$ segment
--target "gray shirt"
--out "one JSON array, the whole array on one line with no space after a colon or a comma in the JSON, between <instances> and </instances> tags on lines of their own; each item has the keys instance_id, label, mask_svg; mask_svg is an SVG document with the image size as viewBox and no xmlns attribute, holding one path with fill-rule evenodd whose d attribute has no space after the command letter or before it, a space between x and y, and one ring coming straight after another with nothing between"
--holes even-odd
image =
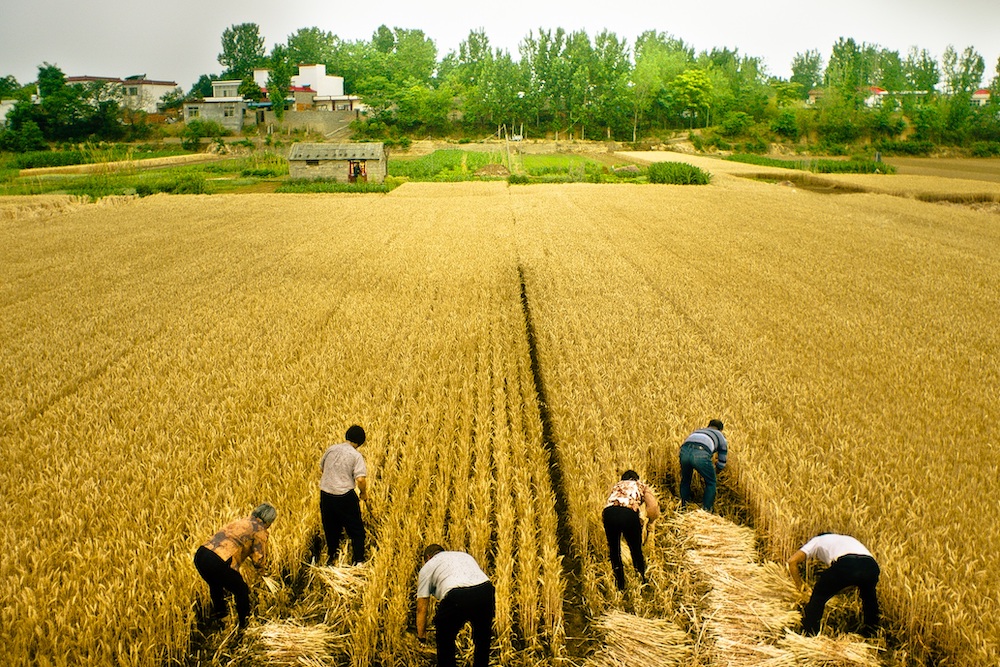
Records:
<instances>
[{"instance_id":1,"label":"gray shirt","mask_svg":"<svg viewBox=\"0 0 1000 667\"><path fill-rule=\"evenodd\" d=\"M485 583L490 580L471 555L463 552L447 551L437 554L427 561L421 569L418 576L417 598L426 598L432 596L439 600L443 600L448 593L455 588L471 587Z\"/></svg>"},{"instance_id":2,"label":"gray shirt","mask_svg":"<svg viewBox=\"0 0 1000 667\"><path fill-rule=\"evenodd\" d=\"M342 495L354 490L357 478L367 476L366 464L362 456L350 442L343 442L329 447L322 456L320 463L322 474L320 482L321 491L334 495Z\"/></svg>"}]
</instances>

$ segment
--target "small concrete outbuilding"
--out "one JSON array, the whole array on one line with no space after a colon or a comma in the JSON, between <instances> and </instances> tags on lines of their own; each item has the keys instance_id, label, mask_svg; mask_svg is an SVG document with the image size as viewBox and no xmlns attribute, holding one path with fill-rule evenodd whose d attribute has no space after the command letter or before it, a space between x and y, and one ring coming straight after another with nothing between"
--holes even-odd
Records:
<instances>
[{"instance_id":1,"label":"small concrete outbuilding","mask_svg":"<svg viewBox=\"0 0 1000 667\"><path fill-rule=\"evenodd\" d=\"M351 183L358 182L383 183L387 172L387 160L383 143L358 143L336 144L314 143L296 143L292 147L288 157L290 177L294 179L325 179Z\"/></svg>"}]
</instances>

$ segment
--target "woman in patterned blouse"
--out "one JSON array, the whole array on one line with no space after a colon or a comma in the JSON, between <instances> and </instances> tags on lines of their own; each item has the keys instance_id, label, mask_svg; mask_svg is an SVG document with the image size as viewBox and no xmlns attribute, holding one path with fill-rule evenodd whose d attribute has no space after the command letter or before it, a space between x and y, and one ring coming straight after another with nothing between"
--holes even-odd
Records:
<instances>
[{"instance_id":1,"label":"woman in patterned blouse","mask_svg":"<svg viewBox=\"0 0 1000 667\"><path fill-rule=\"evenodd\" d=\"M619 590L624 590L625 584L624 567L621 554L621 538L624 537L631 553L633 565L645 584L646 565L642 549L643 541L640 508L645 505L647 520L647 536L652 533L652 527L659 514L659 506L655 496L647 485L639 481L639 474L632 470L628 470L623 473L620 481L612 488L603 512L603 522L609 547L609 553L616 585Z\"/></svg>"}]
</instances>

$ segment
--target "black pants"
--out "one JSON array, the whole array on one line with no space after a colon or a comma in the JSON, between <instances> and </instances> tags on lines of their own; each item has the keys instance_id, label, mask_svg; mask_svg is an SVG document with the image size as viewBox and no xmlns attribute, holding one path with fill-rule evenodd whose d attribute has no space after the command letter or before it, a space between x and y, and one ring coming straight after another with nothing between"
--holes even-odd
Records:
<instances>
[{"instance_id":1,"label":"black pants","mask_svg":"<svg viewBox=\"0 0 1000 667\"><path fill-rule=\"evenodd\" d=\"M826 604L833 596L851 586L857 586L862 601L865 630L866 635L874 633L879 625L879 607L876 594L876 586L880 573L879 567L872 557L860 555L847 555L839 558L825 571L819 577L803 613L802 629L804 634L811 635L818 633Z\"/></svg>"},{"instance_id":2,"label":"black pants","mask_svg":"<svg viewBox=\"0 0 1000 667\"><path fill-rule=\"evenodd\" d=\"M456 639L459 632L466 623L471 623L474 646L474 667L488 667L489 661L493 622L495 614L495 591L492 583L486 582L476 586L452 589L439 604L435 617L438 667L454 667L456 663Z\"/></svg>"},{"instance_id":3,"label":"black pants","mask_svg":"<svg viewBox=\"0 0 1000 667\"><path fill-rule=\"evenodd\" d=\"M332 495L322 491L320 502L321 518L327 544L328 554L328 563L333 564L337 557L342 531L346 531L352 545L352 562L359 563L365 561L365 529L361 514L360 501L355 491L351 491L342 495Z\"/></svg>"},{"instance_id":4,"label":"black pants","mask_svg":"<svg viewBox=\"0 0 1000 667\"><path fill-rule=\"evenodd\" d=\"M228 613L228 606L226 598L227 592L231 592L235 598L240 627L247 626L250 609L249 589L240 573L230 567L230 563L221 559L217 554L202 545L197 551L194 557L194 562L196 569L209 586L213 608L212 616L223 620Z\"/></svg>"},{"instance_id":5,"label":"black pants","mask_svg":"<svg viewBox=\"0 0 1000 667\"><path fill-rule=\"evenodd\" d=\"M639 513L627 507L615 506L609 506L603 510L603 521L608 543L610 559L617 588L624 591L625 585L624 567L621 554L621 538L624 537L631 553L633 565L644 581L645 577L646 566L642 549L642 529Z\"/></svg>"}]
</instances>

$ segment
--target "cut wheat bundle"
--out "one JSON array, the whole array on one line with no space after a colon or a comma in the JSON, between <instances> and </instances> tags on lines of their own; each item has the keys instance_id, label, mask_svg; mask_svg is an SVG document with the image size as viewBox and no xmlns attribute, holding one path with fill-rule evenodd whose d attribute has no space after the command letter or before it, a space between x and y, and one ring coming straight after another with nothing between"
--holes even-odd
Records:
<instances>
[{"instance_id":1,"label":"cut wheat bundle","mask_svg":"<svg viewBox=\"0 0 1000 667\"><path fill-rule=\"evenodd\" d=\"M603 614L592 626L605 634L604 647L586 661L587 667L616 667L632 664L655 665L687 665L692 652L691 642L686 632L667 619L649 619L618 611Z\"/></svg>"},{"instance_id":2,"label":"cut wheat bundle","mask_svg":"<svg viewBox=\"0 0 1000 667\"><path fill-rule=\"evenodd\" d=\"M309 565L309 571L314 579L322 582L328 591L339 597L344 597L357 593L367 580L368 570L365 566L340 567L313 565Z\"/></svg>"},{"instance_id":3,"label":"cut wheat bundle","mask_svg":"<svg viewBox=\"0 0 1000 667\"><path fill-rule=\"evenodd\" d=\"M783 650L784 655L763 663L767 667L782 667L786 665L807 665L811 667L878 667L880 663L878 656L879 648L856 636L848 635L834 638L822 635L810 637L786 630L784 637L777 644Z\"/></svg>"},{"instance_id":4,"label":"cut wheat bundle","mask_svg":"<svg viewBox=\"0 0 1000 667\"><path fill-rule=\"evenodd\" d=\"M332 628L324 624L312 624L306 625L293 621L270 622L247 630L247 639L241 652L250 655L266 664L282 666L321 665L330 664L344 654L348 644L348 635L335 633Z\"/></svg>"}]
</instances>

